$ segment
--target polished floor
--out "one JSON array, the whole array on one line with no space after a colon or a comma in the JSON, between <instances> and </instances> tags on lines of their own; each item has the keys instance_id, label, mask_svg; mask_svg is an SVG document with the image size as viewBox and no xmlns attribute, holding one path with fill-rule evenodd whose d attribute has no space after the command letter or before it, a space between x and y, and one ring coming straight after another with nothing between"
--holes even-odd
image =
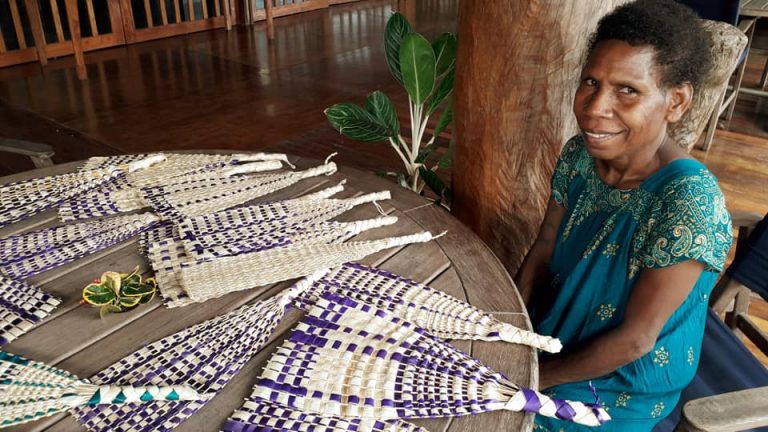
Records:
<instances>
[{"instance_id":1,"label":"polished floor","mask_svg":"<svg viewBox=\"0 0 768 432\"><path fill-rule=\"evenodd\" d=\"M381 89L397 102L401 119L406 119L405 93L391 77L384 60L383 37L384 25L398 1L367 0L277 19L275 41L267 41L264 24L211 31L87 53L88 81L77 81L72 58L53 59L46 68L32 64L0 69L0 135L51 143L57 150L56 162L82 159L91 155L182 149L228 149L284 151L319 158L338 151L337 162L370 170L396 170L400 162L385 144L360 144L344 138L328 126L322 109L342 101L362 102L369 92ZM710 152L692 152L718 176L730 209L768 213L768 101L741 96L729 131L719 131ZM458 0L419 0L409 17L417 30L432 39L444 31L455 31ZM30 168L28 160L3 155L0 159L0 174ZM745 85L753 85L758 78L766 57L751 56ZM768 308L759 303L754 313L768 320Z\"/></svg>"}]
</instances>

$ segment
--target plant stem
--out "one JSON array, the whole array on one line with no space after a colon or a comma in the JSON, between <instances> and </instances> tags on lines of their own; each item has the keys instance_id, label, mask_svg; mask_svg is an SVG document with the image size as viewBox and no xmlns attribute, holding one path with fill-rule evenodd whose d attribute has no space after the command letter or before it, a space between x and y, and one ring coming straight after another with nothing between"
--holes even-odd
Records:
<instances>
[{"instance_id":1,"label":"plant stem","mask_svg":"<svg viewBox=\"0 0 768 432\"><path fill-rule=\"evenodd\" d=\"M406 167L409 176L412 175L413 168L411 163L407 157L406 159L406 157L402 151L399 144L395 142L395 140L391 137L390 136L389 141L400 157ZM407 147L405 150L407 151Z\"/></svg>"}]
</instances>

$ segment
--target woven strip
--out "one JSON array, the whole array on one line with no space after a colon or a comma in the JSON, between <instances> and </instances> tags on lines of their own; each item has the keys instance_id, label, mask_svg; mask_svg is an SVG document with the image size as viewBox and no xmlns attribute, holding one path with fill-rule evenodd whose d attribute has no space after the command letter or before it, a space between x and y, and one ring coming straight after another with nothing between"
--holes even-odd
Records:
<instances>
[{"instance_id":1,"label":"woven strip","mask_svg":"<svg viewBox=\"0 0 768 432\"><path fill-rule=\"evenodd\" d=\"M238 174L259 172L278 169L282 166L278 160L252 163L236 166L230 165L231 159L211 163L209 156L201 155L206 157L192 159L188 158L180 162L173 158L142 172L137 172L128 176L128 186L118 190L105 188L69 201L60 207L59 216L64 221L105 216L142 209L150 205L141 190L157 188L171 192L192 187L200 188L213 187Z\"/></svg>"},{"instance_id":2,"label":"woven strip","mask_svg":"<svg viewBox=\"0 0 768 432\"><path fill-rule=\"evenodd\" d=\"M285 226L283 221L219 232L215 234L196 238L192 240L183 240L184 248L187 255L197 260L238 255L243 253L256 252L292 245L321 244L336 243L344 241L361 232L371 229L393 224L397 221L397 217L381 217L372 219L352 222L320 222L309 227L297 224Z\"/></svg>"},{"instance_id":3,"label":"woven strip","mask_svg":"<svg viewBox=\"0 0 768 432\"><path fill-rule=\"evenodd\" d=\"M176 220L208 214L245 203L252 200L287 187L294 184L303 179L321 175L332 175L336 170L336 165L332 162L303 171L249 176L235 176L224 179L214 184L201 185L197 184L190 184L175 188L159 187L142 189L143 196L156 212L168 218Z\"/></svg>"},{"instance_id":4,"label":"woven strip","mask_svg":"<svg viewBox=\"0 0 768 432\"><path fill-rule=\"evenodd\" d=\"M279 294L270 299L243 306L231 312L186 329L148 345L119 361L93 377L92 382L134 383L147 385L155 383L184 384L213 394L221 390L263 346L282 317L286 306L290 304L291 298ZM80 422L92 431L164 431L171 430L192 415L204 405L206 400L176 404L151 403L140 406L102 406L75 409L74 413Z\"/></svg>"},{"instance_id":5,"label":"woven strip","mask_svg":"<svg viewBox=\"0 0 768 432\"><path fill-rule=\"evenodd\" d=\"M0 186L0 228L33 215L39 212L53 207L70 198L113 180L124 173L116 167L109 167L95 170L32 179Z\"/></svg>"},{"instance_id":6,"label":"woven strip","mask_svg":"<svg viewBox=\"0 0 768 432\"><path fill-rule=\"evenodd\" d=\"M15 279L22 279L52 269L129 239L159 222L158 217L150 213L144 213L84 223L77 226L60 226L11 236L2 240L3 244L8 245L8 249L3 249L0 264L0 272Z\"/></svg>"},{"instance_id":7,"label":"woven strip","mask_svg":"<svg viewBox=\"0 0 768 432\"><path fill-rule=\"evenodd\" d=\"M262 399L248 397L245 401L244 405L233 413L222 428L222 432L244 432L249 431L270 432L293 431L333 432L429 432L425 429L400 420L383 421L367 419L347 419L304 412L295 409L281 404Z\"/></svg>"},{"instance_id":8,"label":"woven strip","mask_svg":"<svg viewBox=\"0 0 768 432\"><path fill-rule=\"evenodd\" d=\"M207 215L186 219L179 223L179 234L186 239L191 239L217 233L221 231L243 228L248 228L262 231L269 231L269 227L261 228L267 224L273 222L280 222L282 226L289 223L294 224L310 225L320 222L329 220L361 204L389 199L390 195L389 191L384 191L347 199L327 199L328 194L336 191L337 187L294 199L231 209Z\"/></svg>"},{"instance_id":9,"label":"woven strip","mask_svg":"<svg viewBox=\"0 0 768 432\"><path fill-rule=\"evenodd\" d=\"M0 346L7 344L24 334L50 314L58 305L60 301L30 285L0 276Z\"/></svg>"},{"instance_id":10,"label":"woven strip","mask_svg":"<svg viewBox=\"0 0 768 432\"><path fill-rule=\"evenodd\" d=\"M531 346L549 352L559 352L563 346L558 339L540 335L497 320L493 315L447 294L407 278L382 270L353 263L345 263L313 281L310 279L303 284L311 283L310 288L302 295L297 298L296 306L308 311L323 292L329 291L339 295L352 298L388 311L424 329L432 335L446 339L469 339L491 341L504 341Z\"/></svg>"},{"instance_id":11,"label":"woven strip","mask_svg":"<svg viewBox=\"0 0 768 432\"><path fill-rule=\"evenodd\" d=\"M329 244L302 244L266 250L261 252L249 253L207 261L199 261L182 264L179 280L184 290L191 300L199 302L218 297L228 293L308 275L322 269L334 267L346 262L358 260L384 249L415 243L427 242L433 238L428 231L413 235L376 240Z\"/></svg>"},{"instance_id":12,"label":"woven strip","mask_svg":"<svg viewBox=\"0 0 768 432\"><path fill-rule=\"evenodd\" d=\"M143 255L147 256L149 246L153 244L174 236L177 230L176 226L171 221L162 221L151 228L141 233L139 240L139 252Z\"/></svg>"},{"instance_id":13,"label":"woven strip","mask_svg":"<svg viewBox=\"0 0 768 432\"><path fill-rule=\"evenodd\" d=\"M119 386L107 385L97 386L68 372L12 354L0 351L0 427L5 427L39 419L80 405L116 404L135 407L137 403L157 401L180 401L206 399L211 395L201 395L190 387L181 385L167 386L135 386L131 385Z\"/></svg>"},{"instance_id":14,"label":"woven strip","mask_svg":"<svg viewBox=\"0 0 768 432\"><path fill-rule=\"evenodd\" d=\"M363 303L326 292L317 300L316 304L269 361L251 396L287 405L300 410L333 416L384 420L459 416L498 410L525 410L561 418L590 426L600 425L610 418L600 406L568 401L552 400L534 391L516 386L505 377L441 340L428 335L424 330L405 320ZM529 403L519 404L521 399Z\"/></svg>"}]
</instances>

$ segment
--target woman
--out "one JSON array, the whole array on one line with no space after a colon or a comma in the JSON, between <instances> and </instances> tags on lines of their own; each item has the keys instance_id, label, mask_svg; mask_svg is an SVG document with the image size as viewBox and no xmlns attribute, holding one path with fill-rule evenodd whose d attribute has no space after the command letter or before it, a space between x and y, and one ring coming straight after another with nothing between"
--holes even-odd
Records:
<instances>
[{"instance_id":1,"label":"woman","mask_svg":"<svg viewBox=\"0 0 768 432\"><path fill-rule=\"evenodd\" d=\"M710 63L708 37L695 13L671 0L642 0L622 6L602 19L592 39L573 108L581 133L565 145L553 176L551 199L540 231L515 280L530 308L536 332L558 336L566 347L561 354L542 358L540 365L540 388L557 398L588 401L594 398L588 384L593 383L613 420L598 429L608 431L649 431L676 406L680 392L695 376L705 321L708 297L731 244L731 223L715 179L705 166L690 157L666 134L669 124L678 121L691 105L692 97ZM536 430L587 430L579 425L538 417Z\"/></svg>"}]
</instances>

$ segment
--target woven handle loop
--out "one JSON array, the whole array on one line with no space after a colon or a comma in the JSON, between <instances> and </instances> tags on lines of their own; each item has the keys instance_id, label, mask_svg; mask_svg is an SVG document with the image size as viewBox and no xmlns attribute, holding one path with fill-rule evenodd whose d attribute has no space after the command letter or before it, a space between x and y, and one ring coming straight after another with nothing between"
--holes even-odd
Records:
<instances>
[{"instance_id":1,"label":"woven handle loop","mask_svg":"<svg viewBox=\"0 0 768 432\"><path fill-rule=\"evenodd\" d=\"M224 169L223 172L224 176L228 177L239 174L243 174L275 170L282 168L281 162L277 160L268 160L268 161L248 163Z\"/></svg>"},{"instance_id":2,"label":"woven handle loop","mask_svg":"<svg viewBox=\"0 0 768 432\"><path fill-rule=\"evenodd\" d=\"M504 408L511 411L524 411L569 421L588 426L598 426L610 420L610 417L605 409L595 405L572 401L551 398L539 392L526 388L520 388L506 404Z\"/></svg>"},{"instance_id":3,"label":"woven handle loop","mask_svg":"<svg viewBox=\"0 0 768 432\"><path fill-rule=\"evenodd\" d=\"M506 323L501 323L499 330L499 338L504 341L533 347L547 352L554 353L560 352L562 348L562 344L559 339L537 334L514 326Z\"/></svg>"},{"instance_id":4,"label":"woven handle loop","mask_svg":"<svg viewBox=\"0 0 768 432\"><path fill-rule=\"evenodd\" d=\"M251 154L236 154L232 155L232 159L234 163L241 162L264 161L281 161L295 170L295 166L288 160L288 156L286 154L276 153L253 153Z\"/></svg>"}]
</instances>

